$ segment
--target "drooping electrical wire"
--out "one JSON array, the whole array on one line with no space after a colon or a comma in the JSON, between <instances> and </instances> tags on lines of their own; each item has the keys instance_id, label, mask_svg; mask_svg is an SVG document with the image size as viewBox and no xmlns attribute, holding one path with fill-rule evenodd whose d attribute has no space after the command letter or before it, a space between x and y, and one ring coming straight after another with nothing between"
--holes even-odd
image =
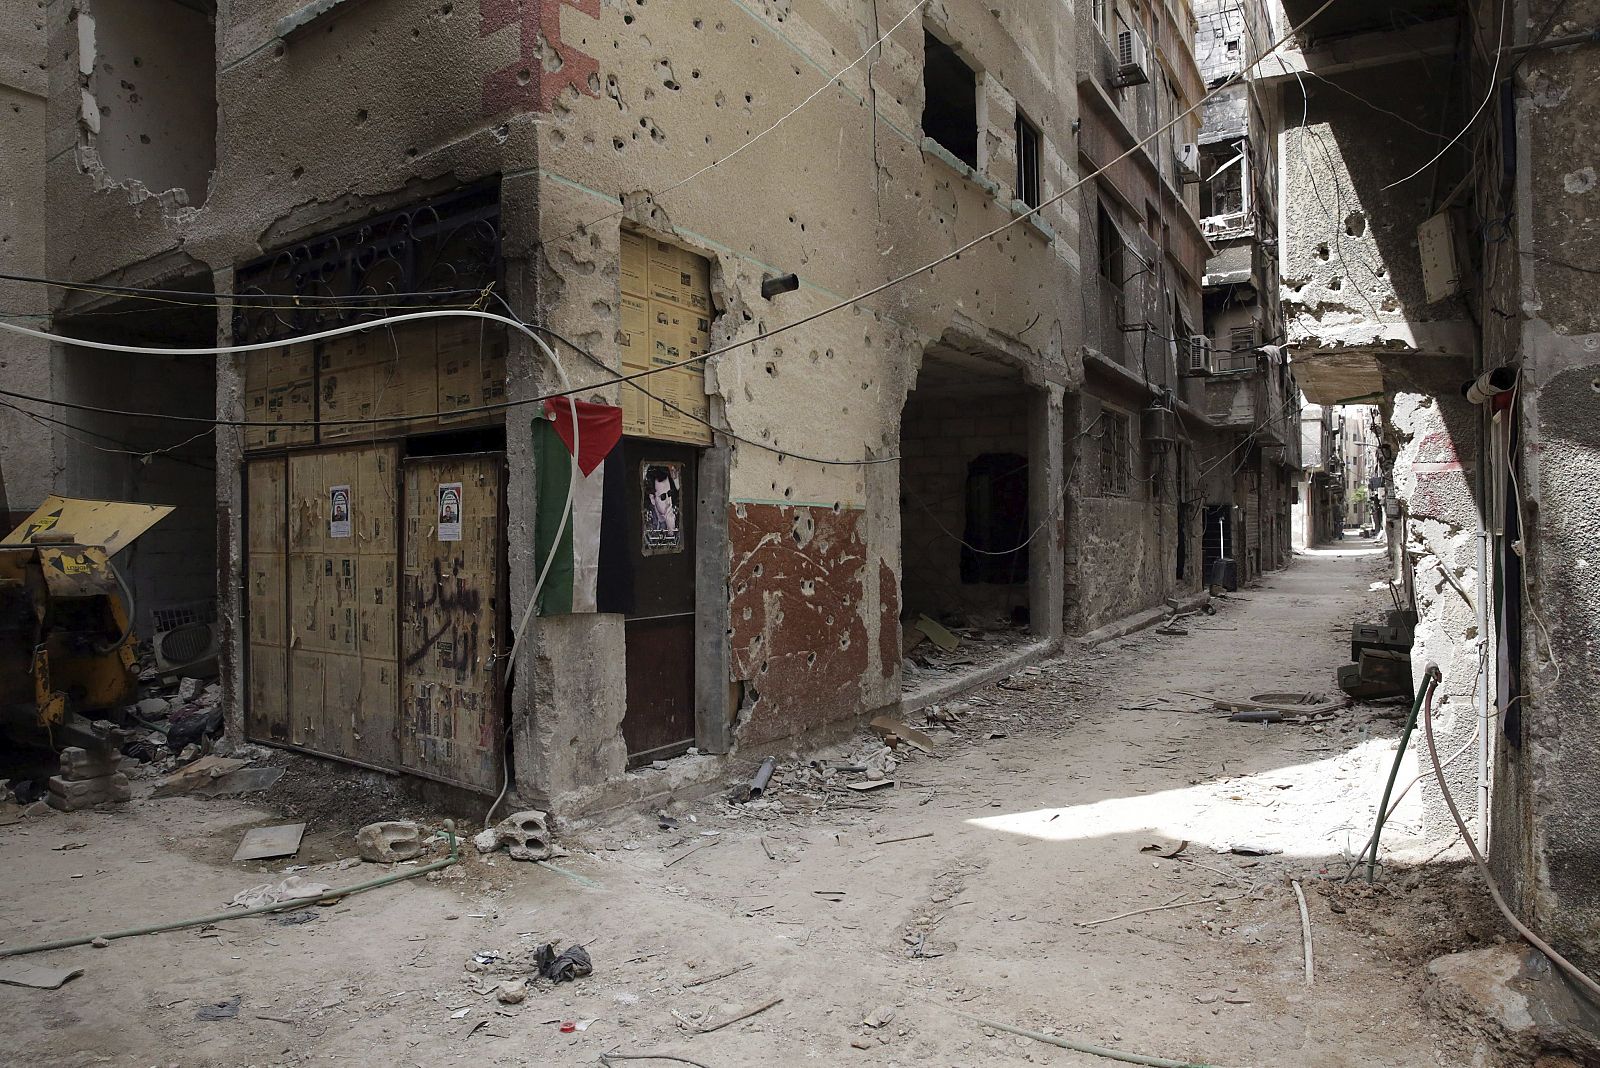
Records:
<instances>
[{"instance_id":1,"label":"drooping electrical wire","mask_svg":"<svg viewBox=\"0 0 1600 1068\"><path fill-rule=\"evenodd\" d=\"M1093 171L1037 205L976 236L929 262L790 322L685 359L540 396L457 409L448 414L459 416L504 410L614 384L625 383L705 361L791 331L866 300L928 272L1020 224L1067 197L1178 125L1219 93L1231 87L1338 1L1325 0L1307 17L1284 32L1264 52L1190 106ZM515 320L487 312L470 309L442 309L401 314L273 342L242 345L183 348L120 345L65 337L0 321L0 329L73 346L136 354L169 355L248 353L340 335L377 326L445 316L479 317L499 321L527 334L529 329ZM99 408L0 390L0 395L52 405L136 418L143 417L232 426L363 425L391 420L376 417L317 421L254 422L165 415ZM428 418L430 413L417 413L416 418Z\"/></svg>"},{"instance_id":2,"label":"drooping electrical wire","mask_svg":"<svg viewBox=\"0 0 1600 1068\"><path fill-rule=\"evenodd\" d=\"M1505 34L1508 10L1512 0L1501 0L1499 37L1494 56L1494 61L1489 80L1489 88L1483 100L1463 127L1433 156L1409 175L1381 187L1380 191L1387 191L1416 177L1438 162L1476 123L1481 114L1498 92L1498 81L1500 64L1505 44Z\"/></svg>"}]
</instances>

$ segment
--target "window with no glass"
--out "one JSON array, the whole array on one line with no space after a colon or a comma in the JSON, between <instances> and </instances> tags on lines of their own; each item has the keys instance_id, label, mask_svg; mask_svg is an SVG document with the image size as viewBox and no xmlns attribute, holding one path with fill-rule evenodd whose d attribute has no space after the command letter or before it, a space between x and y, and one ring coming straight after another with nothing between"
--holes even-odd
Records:
<instances>
[{"instance_id":1,"label":"window with no glass","mask_svg":"<svg viewBox=\"0 0 1600 1068\"><path fill-rule=\"evenodd\" d=\"M1019 109L1016 114L1015 126L1017 167L1016 197L1030 208L1038 207L1041 200L1040 166L1041 140L1040 132Z\"/></svg>"},{"instance_id":2,"label":"window with no glass","mask_svg":"<svg viewBox=\"0 0 1600 1068\"><path fill-rule=\"evenodd\" d=\"M1107 408L1102 413L1101 420L1103 429L1100 437L1099 478L1100 493L1104 496L1124 496L1128 494L1130 461L1129 452L1129 416Z\"/></svg>"},{"instance_id":3,"label":"window with no glass","mask_svg":"<svg viewBox=\"0 0 1600 1068\"><path fill-rule=\"evenodd\" d=\"M1123 241L1121 234L1103 203L1098 203L1097 208L1097 245L1099 274L1113 283L1120 285L1123 277L1122 261Z\"/></svg>"},{"instance_id":4,"label":"window with no glass","mask_svg":"<svg viewBox=\"0 0 1600 1068\"><path fill-rule=\"evenodd\" d=\"M1248 187L1245 180L1248 166L1247 142L1239 140L1204 146L1201 152L1201 173L1204 180L1201 187L1201 214L1203 218L1240 217L1248 210Z\"/></svg>"},{"instance_id":5,"label":"window with no glass","mask_svg":"<svg viewBox=\"0 0 1600 1068\"><path fill-rule=\"evenodd\" d=\"M924 105L922 124L925 134L970 167L977 168L977 74L952 47L925 30Z\"/></svg>"}]
</instances>

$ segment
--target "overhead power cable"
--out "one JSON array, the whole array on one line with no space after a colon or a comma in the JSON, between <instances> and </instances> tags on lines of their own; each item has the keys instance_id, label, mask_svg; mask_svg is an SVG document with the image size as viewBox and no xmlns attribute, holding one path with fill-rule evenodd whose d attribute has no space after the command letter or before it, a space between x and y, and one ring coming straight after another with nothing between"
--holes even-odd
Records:
<instances>
[{"instance_id":1,"label":"overhead power cable","mask_svg":"<svg viewBox=\"0 0 1600 1068\"><path fill-rule=\"evenodd\" d=\"M1387 191L1416 177L1440 160L1475 124L1498 90L1498 78L1501 59L1504 51L1507 14L1511 0L1502 0L1500 15L1499 40L1494 55L1494 61L1489 80L1489 88L1483 100L1460 130L1433 156L1409 175L1382 187L1380 191Z\"/></svg>"},{"instance_id":2,"label":"overhead power cable","mask_svg":"<svg viewBox=\"0 0 1600 1068\"><path fill-rule=\"evenodd\" d=\"M435 417L447 414L455 417L504 410L611 385L639 380L744 348L795 329L862 302L928 272L1029 219L1062 200L1179 124L1218 94L1231 87L1338 1L1324 0L1313 12L1274 41L1268 49L1190 106L1082 178L1012 219L980 234L939 257L859 293L780 326L676 362L527 398L431 414ZM0 321L0 329L53 342L98 350L163 356L178 355L247 353L332 337L356 331L422 319L454 316L487 319L530 333L519 321L492 313L470 309L440 309L391 316L296 337L245 345L174 348L123 345L70 338ZM392 418L376 417L329 420L267 422L200 418L99 408L0 390L0 395L64 407L136 418L141 417L230 426L363 425L392 422ZM416 413L412 418L429 418L430 413Z\"/></svg>"}]
</instances>

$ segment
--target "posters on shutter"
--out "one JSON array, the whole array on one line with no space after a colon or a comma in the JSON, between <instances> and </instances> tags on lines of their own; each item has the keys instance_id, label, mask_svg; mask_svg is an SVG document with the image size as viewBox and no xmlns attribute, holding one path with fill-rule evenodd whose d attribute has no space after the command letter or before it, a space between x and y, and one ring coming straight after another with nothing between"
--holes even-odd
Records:
<instances>
[{"instance_id":1,"label":"posters on shutter","mask_svg":"<svg viewBox=\"0 0 1600 1068\"><path fill-rule=\"evenodd\" d=\"M329 488L329 537L335 539L343 539L352 537L352 500L351 487L347 485L336 485Z\"/></svg>"},{"instance_id":2,"label":"posters on shutter","mask_svg":"<svg viewBox=\"0 0 1600 1068\"><path fill-rule=\"evenodd\" d=\"M681 552L684 548L684 536L681 518L681 494L683 466L680 462L646 461L641 464L641 474L643 495L642 553L647 556Z\"/></svg>"},{"instance_id":3,"label":"posters on shutter","mask_svg":"<svg viewBox=\"0 0 1600 1068\"><path fill-rule=\"evenodd\" d=\"M438 484L437 497L437 520L438 540L442 542L458 542L462 540L462 482Z\"/></svg>"}]
</instances>

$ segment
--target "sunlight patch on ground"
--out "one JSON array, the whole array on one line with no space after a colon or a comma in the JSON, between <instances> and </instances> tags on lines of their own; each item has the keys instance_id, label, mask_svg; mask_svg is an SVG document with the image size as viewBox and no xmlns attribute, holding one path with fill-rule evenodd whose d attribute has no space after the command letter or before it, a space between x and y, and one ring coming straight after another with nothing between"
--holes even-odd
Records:
<instances>
[{"instance_id":1,"label":"sunlight patch on ground","mask_svg":"<svg viewBox=\"0 0 1600 1068\"><path fill-rule=\"evenodd\" d=\"M1358 852L1370 834L1379 796L1394 757L1394 739L1369 739L1337 755L1320 760L1148 794L971 819L968 825L1048 841L1076 841L1117 835L1146 834L1157 840L1188 840L1192 846L1224 852L1239 844L1263 845L1291 856L1318 857ZM1385 841L1398 843L1415 834L1420 826L1420 801L1414 788L1385 827ZM1397 793L1418 774L1414 751L1408 753L1395 789Z\"/></svg>"}]
</instances>

